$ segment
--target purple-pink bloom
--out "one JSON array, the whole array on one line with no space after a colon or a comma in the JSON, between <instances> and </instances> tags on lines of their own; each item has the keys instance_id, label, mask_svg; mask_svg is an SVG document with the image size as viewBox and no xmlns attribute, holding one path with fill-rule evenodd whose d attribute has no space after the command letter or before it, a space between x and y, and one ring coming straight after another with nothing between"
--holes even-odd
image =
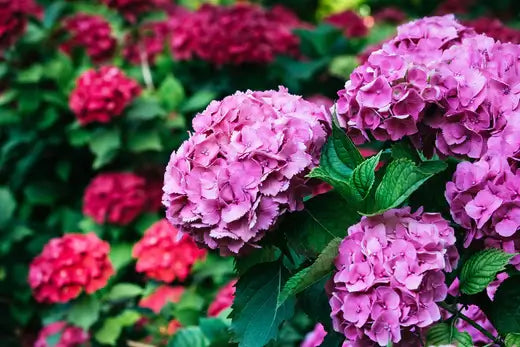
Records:
<instances>
[{"instance_id":1,"label":"purple-pink bloom","mask_svg":"<svg viewBox=\"0 0 520 347\"><path fill-rule=\"evenodd\" d=\"M409 208L390 210L381 215L362 218L361 222L349 228L348 235L339 246L339 254L335 261L336 272L331 280L330 302L333 328L344 335L351 346L370 345L374 342L385 347L389 342L397 343L401 342L401 336L428 326L442 318L436 303L445 299L448 290L444 282L444 271L450 271L455 267L458 260L454 231L446 220L436 213L423 213L421 209L412 214Z\"/></svg>"},{"instance_id":2,"label":"purple-pink bloom","mask_svg":"<svg viewBox=\"0 0 520 347\"><path fill-rule=\"evenodd\" d=\"M317 347L321 345L327 333L321 323L317 323L312 331L306 334L306 335L303 342L301 343L300 347Z\"/></svg>"},{"instance_id":3,"label":"purple-pink bloom","mask_svg":"<svg viewBox=\"0 0 520 347\"><path fill-rule=\"evenodd\" d=\"M166 207L168 220L181 231L189 234L199 243L213 249L219 249L224 254L236 254L252 247L259 247L258 242L276 222L279 216L288 211L297 211L303 207L302 198L311 192L306 176L310 169L318 165L320 152L330 128L330 121L325 109L287 92L284 87L276 91L256 91L238 92L219 101L214 101L193 120L194 133L171 157L165 173L163 203Z\"/></svg>"}]
</instances>

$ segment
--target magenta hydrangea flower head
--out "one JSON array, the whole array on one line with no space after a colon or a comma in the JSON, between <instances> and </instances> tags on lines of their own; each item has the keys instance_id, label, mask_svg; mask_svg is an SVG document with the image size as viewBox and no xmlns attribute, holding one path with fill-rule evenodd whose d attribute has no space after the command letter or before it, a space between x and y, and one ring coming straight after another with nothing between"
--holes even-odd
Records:
<instances>
[{"instance_id":1,"label":"magenta hydrangea flower head","mask_svg":"<svg viewBox=\"0 0 520 347\"><path fill-rule=\"evenodd\" d=\"M401 341L401 334L425 327L440 319L440 310L436 303L443 300L447 293L443 271L450 271L455 267L458 260L454 231L439 213L423 213L421 209L413 213L407 208L389 210L381 215L362 218L361 222L349 228L348 235L342 242L335 262L336 270L332 280L332 289L329 302L332 309L333 328L354 343L368 339L382 346Z\"/></svg>"},{"instance_id":2,"label":"magenta hydrangea flower head","mask_svg":"<svg viewBox=\"0 0 520 347\"><path fill-rule=\"evenodd\" d=\"M314 167L318 165L320 152L330 128L329 118L325 109L289 93L282 86L278 91L256 91L238 92L219 101L214 101L193 120L194 133L171 157L165 173L163 203L167 209L166 214L169 221L181 231L189 234L199 243L213 249L219 248L223 254L236 253L251 247L258 247L258 242L275 223L279 216L288 211L301 210L303 196L309 193L305 175Z\"/></svg>"},{"instance_id":3,"label":"magenta hydrangea flower head","mask_svg":"<svg viewBox=\"0 0 520 347\"><path fill-rule=\"evenodd\" d=\"M509 253L516 253L520 248L520 235L517 231L520 227L520 174L515 163L511 164L505 156L486 156L475 163L463 162L458 165L452 180L447 183L445 196L450 206L451 214L455 222L462 226L467 232L465 247L469 245L474 239L481 239L486 247L500 248ZM520 257L516 256L511 263L519 268Z\"/></svg>"},{"instance_id":4,"label":"magenta hydrangea flower head","mask_svg":"<svg viewBox=\"0 0 520 347\"><path fill-rule=\"evenodd\" d=\"M306 334L300 346L301 347L316 347L320 346L323 342L327 334L327 333L322 324L321 323L317 323L313 329L313 330Z\"/></svg>"}]
</instances>

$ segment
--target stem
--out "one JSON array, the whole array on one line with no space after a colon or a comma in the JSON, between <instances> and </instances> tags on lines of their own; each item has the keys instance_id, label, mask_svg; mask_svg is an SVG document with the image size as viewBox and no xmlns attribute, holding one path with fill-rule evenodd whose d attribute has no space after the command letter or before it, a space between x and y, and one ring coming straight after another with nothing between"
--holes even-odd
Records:
<instances>
[{"instance_id":1,"label":"stem","mask_svg":"<svg viewBox=\"0 0 520 347\"><path fill-rule=\"evenodd\" d=\"M485 329L480 325L462 313L458 310L443 302L439 302L438 305L442 308L453 314L457 314L459 318L460 318L465 321L484 335L490 339L495 343L501 346L503 346L503 344L501 340L497 337L495 337L492 333Z\"/></svg>"},{"instance_id":2,"label":"stem","mask_svg":"<svg viewBox=\"0 0 520 347\"><path fill-rule=\"evenodd\" d=\"M155 345L145 344L147 343L142 343L137 341L127 340L127 346L132 347L156 347Z\"/></svg>"}]
</instances>

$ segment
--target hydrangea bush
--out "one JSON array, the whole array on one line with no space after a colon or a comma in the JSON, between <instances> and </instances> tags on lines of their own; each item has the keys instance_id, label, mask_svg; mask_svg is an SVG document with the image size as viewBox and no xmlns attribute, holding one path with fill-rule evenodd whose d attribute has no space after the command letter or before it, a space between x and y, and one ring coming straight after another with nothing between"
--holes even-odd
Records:
<instances>
[{"instance_id":1,"label":"hydrangea bush","mask_svg":"<svg viewBox=\"0 0 520 347\"><path fill-rule=\"evenodd\" d=\"M520 346L520 187L520 94L519 31L510 25L508 14L519 10L517 2L453 1L434 2L400 1L245 1L96 0L90 1L0 0L0 309L0 341L7 346L251 347L274 346Z\"/></svg>"}]
</instances>

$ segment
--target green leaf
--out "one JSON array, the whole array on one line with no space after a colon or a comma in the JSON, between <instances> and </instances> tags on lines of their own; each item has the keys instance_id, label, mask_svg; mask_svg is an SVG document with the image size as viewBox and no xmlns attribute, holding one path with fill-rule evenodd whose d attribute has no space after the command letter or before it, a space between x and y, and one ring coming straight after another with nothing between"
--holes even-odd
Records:
<instances>
[{"instance_id":1,"label":"green leaf","mask_svg":"<svg viewBox=\"0 0 520 347\"><path fill-rule=\"evenodd\" d=\"M408 140L403 140L392 144L391 148L391 152L392 158L397 159L404 158L412 160L416 163L420 163L421 160L417 153L416 149L412 147Z\"/></svg>"},{"instance_id":2,"label":"green leaf","mask_svg":"<svg viewBox=\"0 0 520 347\"><path fill-rule=\"evenodd\" d=\"M47 181L37 181L28 185L24 190L24 194L27 200L33 204L50 205L54 203L60 191L57 184L55 182Z\"/></svg>"},{"instance_id":3,"label":"green leaf","mask_svg":"<svg viewBox=\"0 0 520 347\"><path fill-rule=\"evenodd\" d=\"M312 198L306 202L304 210L300 212L289 214L280 225L279 229L286 233L288 243L299 253L314 258L329 244L331 240L337 237L342 239L346 236L348 227L356 223L360 220L360 216L350 203L346 201L339 195L335 192L330 192Z\"/></svg>"},{"instance_id":4,"label":"green leaf","mask_svg":"<svg viewBox=\"0 0 520 347\"><path fill-rule=\"evenodd\" d=\"M227 346L230 339L229 328L228 324L220 318L201 318L199 324L200 328L205 336L209 341L211 346Z\"/></svg>"},{"instance_id":5,"label":"green leaf","mask_svg":"<svg viewBox=\"0 0 520 347\"><path fill-rule=\"evenodd\" d=\"M0 187L0 227L4 224L12 217L16 207L16 202L12 194L8 188L4 187Z\"/></svg>"},{"instance_id":6,"label":"green leaf","mask_svg":"<svg viewBox=\"0 0 520 347\"><path fill-rule=\"evenodd\" d=\"M183 87L179 80L172 76L168 76L162 83L159 88L158 93L159 98L162 105L167 111L172 111L176 110L185 97L185 92Z\"/></svg>"},{"instance_id":7,"label":"green leaf","mask_svg":"<svg viewBox=\"0 0 520 347\"><path fill-rule=\"evenodd\" d=\"M192 327L183 328L177 331L173 337L169 342L167 347L205 347L210 346L206 339L202 331L199 327L192 326Z\"/></svg>"},{"instance_id":8,"label":"green leaf","mask_svg":"<svg viewBox=\"0 0 520 347\"><path fill-rule=\"evenodd\" d=\"M313 264L306 268L305 268L294 275L286 282L278 298L278 306L282 305L285 301L289 297L297 294L311 286L332 272L334 260L338 253L338 247L341 241L341 238L334 238L325 248Z\"/></svg>"},{"instance_id":9,"label":"green leaf","mask_svg":"<svg viewBox=\"0 0 520 347\"><path fill-rule=\"evenodd\" d=\"M53 347L57 345L61 338L62 337L63 329L59 331L51 335L50 335L45 339L47 347Z\"/></svg>"},{"instance_id":10,"label":"green leaf","mask_svg":"<svg viewBox=\"0 0 520 347\"><path fill-rule=\"evenodd\" d=\"M114 285L106 297L107 300L119 300L132 298L138 296L142 294L144 290L139 286L135 284L131 283L119 283Z\"/></svg>"},{"instance_id":11,"label":"green leaf","mask_svg":"<svg viewBox=\"0 0 520 347\"><path fill-rule=\"evenodd\" d=\"M150 98L137 98L128 108L126 114L126 119L131 120L147 120L166 115L166 111L162 108L157 100Z\"/></svg>"},{"instance_id":12,"label":"green leaf","mask_svg":"<svg viewBox=\"0 0 520 347\"><path fill-rule=\"evenodd\" d=\"M398 206L404 201L427 180L435 174L445 169L448 166L439 162L427 162L420 166L416 166L414 162L406 158L402 158L392 161L387 167L386 172L381 182L377 188L375 194L375 206L370 214L372 215L381 213L387 210Z\"/></svg>"},{"instance_id":13,"label":"green leaf","mask_svg":"<svg viewBox=\"0 0 520 347\"><path fill-rule=\"evenodd\" d=\"M40 65L33 65L28 68L19 70L17 74L17 79L19 83L34 83L39 82L42 77L43 73L43 67Z\"/></svg>"},{"instance_id":14,"label":"green leaf","mask_svg":"<svg viewBox=\"0 0 520 347\"><path fill-rule=\"evenodd\" d=\"M495 248L491 248L479 252L472 255L463 265L459 276L461 292L469 295L476 294L484 290L496 277L497 273L503 271L510 260L516 254L509 254Z\"/></svg>"},{"instance_id":15,"label":"green leaf","mask_svg":"<svg viewBox=\"0 0 520 347\"><path fill-rule=\"evenodd\" d=\"M520 332L520 275L515 275L505 280L498 288L495 294L493 301L488 310L485 311L488 317L492 321L493 325L501 335L505 335L509 333L516 333Z\"/></svg>"},{"instance_id":16,"label":"green leaf","mask_svg":"<svg viewBox=\"0 0 520 347\"><path fill-rule=\"evenodd\" d=\"M204 306L204 299L192 290L188 290L183 293L180 301L174 306L173 314L178 321L184 326L195 325L197 324L202 310Z\"/></svg>"},{"instance_id":17,"label":"green leaf","mask_svg":"<svg viewBox=\"0 0 520 347\"><path fill-rule=\"evenodd\" d=\"M346 134L344 130L339 127L335 119L332 125L332 139L334 146L336 152L338 157L343 163L343 164L352 169L356 168L360 164L365 160L358 149L352 141Z\"/></svg>"},{"instance_id":18,"label":"green leaf","mask_svg":"<svg viewBox=\"0 0 520 347\"><path fill-rule=\"evenodd\" d=\"M77 147L82 146L87 144L91 138L91 135L89 131L81 126L79 123L74 123L69 127L66 130L69 142L72 146Z\"/></svg>"},{"instance_id":19,"label":"green leaf","mask_svg":"<svg viewBox=\"0 0 520 347\"><path fill-rule=\"evenodd\" d=\"M128 148L131 152L138 153L146 151L161 151L163 148L160 135L158 129L142 129L129 134L128 143Z\"/></svg>"},{"instance_id":20,"label":"green leaf","mask_svg":"<svg viewBox=\"0 0 520 347\"><path fill-rule=\"evenodd\" d=\"M115 345L124 327L132 326L140 319L141 315L134 311L126 310L118 316L108 318L104 321L103 325L94 335L95 340L102 344Z\"/></svg>"},{"instance_id":21,"label":"green leaf","mask_svg":"<svg viewBox=\"0 0 520 347\"><path fill-rule=\"evenodd\" d=\"M214 91L206 90L199 90L190 97L181 105L180 110L182 112L192 112L199 111L206 107L216 96L216 94Z\"/></svg>"},{"instance_id":22,"label":"green leaf","mask_svg":"<svg viewBox=\"0 0 520 347\"><path fill-rule=\"evenodd\" d=\"M99 301L92 295L84 296L74 303L68 313L67 317L67 321L86 330L88 330L97 320L99 316L101 306Z\"/></svg>"},{"instance_id":23,"label":"green leaf","mask_svg":"<svg viewBox=\"0 0 520 347\"><path fill-rule=\"evenodd\" d=\"M439 346L450 345L455 344L460 347L472 347L474 346L470 335L466 332L459 332L455 327L450 325L446 323L439 323L434 326L428 330L426 337L426 346Z\"/></svg>"},{"instance_id":24,"label":"green leaf","mask_svg":"<svg viewBox=\"0 0 520 347\"><path fill-rule=\"evenodd\" d=\"M121 135L119 129L115 128L108 129L104 129L100 128L92 135L89 144L90 149L95 155L95 160L93 164L93 169L98 169L106 164L111 161L121 146Z\"/></svg>"},{"instance_id":25,"label":"green leaf","mask_svg":"<svg viewBox=\"0 0 520 347\"><path fill-rule=\"evenodd\" d=\"M111 244L110 257L111 261L116 271L116 272L132 261L132 244L124 243L117 243L112 245Z\"/></svg>"},{"instance_id":26,"label":"green leaf","mask_svg":"<svg viewBox=\"0 0 520 347\"><path fill-rule=\"evenodd\" d=\"M246 273L250 268L256 265L261 263L272 262L280 258L281 252L277 247L273 246L267 246L259 249L253 250L247 257L243 257L235 258L235 267L239 275Z\"/></svg>"},{"instance_id":27,"label":"green leaf","mask_svg":"<svg viewBox=\"0 0 520 347\"><path fill-rule=\"evenodd\" d=\"M285 277L284 270L280 262L271 262L257 265L250 269L247 273L240 277L237 283L232 315L232 324L231 328L241 347L247 347L264 346L272 339L276 337L279 325L285 320L290 318L293 314L294 300L288 300L278 308L277 301L281 288L281 284Z\"/></svg>"},{"instance_id":28,"label":"green leaf","mask_svg":"<svg viewBox=\"0 0 520 347\"><path fill-rule=\"evenodd\" d=\"M520 333L508 333L505 338L505 346L508 347L520 347Z\"/></svg>"},{"instance_id":29,"label":"green leaf","mask_svg":"<svg viewBox=\"0 0 520 347\"><path fill-rule=\"evenodd\" d=\"M47 6L44 13L43 24L44 28L49 29L55 24L57 23L57 21L61 14L67 6L67 3L59 2L55 2Z\"/></svg>"},{"instance_id":30,"label":"green leaf","mask_svg":"<svg viewBox=\"0 0 520 347\"><path fill-rule=\"evenodd\" d=\"M363 199L365 199L372 187L375 181L375 170L379 162L382 152L379 152L378 154L366 160L357 166L354 170L352 174L351 181L351 185L355 187Z\"/></svg>"}]
</instances>

